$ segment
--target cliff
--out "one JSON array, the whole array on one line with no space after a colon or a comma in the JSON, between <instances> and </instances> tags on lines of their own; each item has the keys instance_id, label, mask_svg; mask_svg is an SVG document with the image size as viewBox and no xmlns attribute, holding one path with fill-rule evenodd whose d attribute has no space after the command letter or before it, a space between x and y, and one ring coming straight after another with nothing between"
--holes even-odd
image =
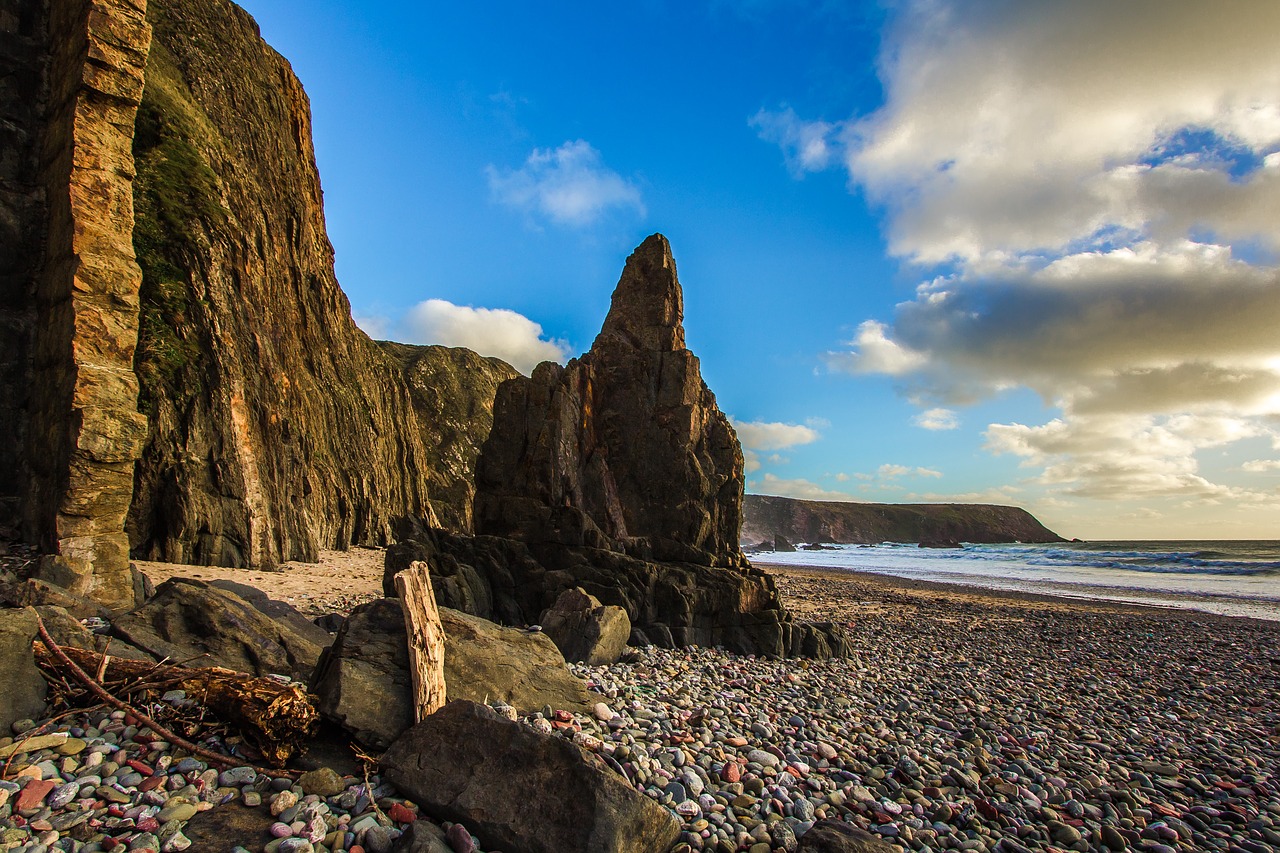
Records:
<instances>
[{"instance_id":1,"label":"cliff","mask_svg":"<svg viewBox=\"0 0 1280 853\"><path fill-rule=\"evenodd\" d=\"M1016 507L980 504L882 504L808 501L776 496L745 495L741 541L745 544L755 544L781 536L792 542L824 542L870 544L885 542L904 542L1043 543L1065 541L1046 528L1027 511Z\"/></svg>"},{"instance_id":2,"label":"cliff","mask_svg":"<svg viewBox=\"0 0 1280 853\"><path fill-rule=\"evenodd\" d=\"M143 0L19 0L0 9L0 126L5 130L0 152L0 331L5 343L0 359L0 528L39 546L46 555L39 572L43 578L112 607L132 606L135 596L123 523L130 500L134 463L147 427L137 408L138 388L132 369L138 327L139 271L131 244L133 161L129 148L151 36Z\"/></svg>"},{"instance_id":3,"label":"cliff","mask_svg":"<svg viewBox=\"0 0 1280 853\"><path fill-rule=\"evenodd\" d=\"M288 559L315 559L319 548L388 542L393 522L404 517L434 518L428 498L428 457L402 369L353 324L347 299L335 279L311 137L309 102L287 62L264 43L251 16L227 0L153 0L147 14L155 33L132 148L137 164L135 245L142 271L140 336L135 367L150 428L137 471L128 528L135 555L169 561L267 567Z\"/></svg>"},{"instance_id":4,"label":"cliff","mask_svg":"<svg viewBox=\"0 0 1280 853\"><path fill-rule=\"evenodd\" d=\"M497 358L481 356L467 349L438 346L419 346L380 341L378 345L400 366L410 391L426 453L431 505L441 526L449 530L467 533L472 531L472 507L475 489L475 470L480 450L492 427L494 402L500 383L521 375L514 367Z\"/></svg>"}]
</instances>

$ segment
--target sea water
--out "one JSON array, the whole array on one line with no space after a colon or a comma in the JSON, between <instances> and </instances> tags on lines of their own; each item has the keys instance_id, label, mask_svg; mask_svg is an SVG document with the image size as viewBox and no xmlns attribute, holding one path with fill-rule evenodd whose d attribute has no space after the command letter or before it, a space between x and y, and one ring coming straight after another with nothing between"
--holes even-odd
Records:
<instances>
[{"instance_id":1,"label":"sea water","mask_svg":"<svg viewBox=\"0 0 1280 853\"><path fill-rule=\"evenodd\" d=\"M913 544L849 545L823 546L834 550L760 553L752 556L757 563L832 568L937 582L963 584L991 589L1189 609L1280 621L1280 541L1264 541L1123 541L986 545L966 544L957 549L920 548Z\"/></svg>"}]
</instances>

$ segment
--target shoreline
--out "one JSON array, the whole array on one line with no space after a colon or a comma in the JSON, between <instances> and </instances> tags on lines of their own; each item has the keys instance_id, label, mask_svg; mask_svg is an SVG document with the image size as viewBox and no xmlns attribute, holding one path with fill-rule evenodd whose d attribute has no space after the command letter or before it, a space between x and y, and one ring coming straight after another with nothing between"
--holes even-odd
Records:
<instances>
[{"instance_id":1,"label":"shoreline","mask_svg":"<svg viewBox=\"0 0 1280 853\"><path fill-rule=\"evenodd\" d=\"M1086 586L1082 588L1098 591L1094 594L1073 595L1060 591L1039 591L990 587L972 583L917 579L886 573L854 568L772 563L762 560L752 560L752 564L777 577L788 575L818 577L834 582L864 584L880 589L896 589L930 595L968 597L1007 607L1030 606L1050 606L1063 609L1100 612L1165 613L1176 618L1200 618L1250 622L1280 628L1280 612L1273 617L1199 609L1193 605L1200 599L1187 593L1138 590L1126 587ZM1247 598L1232 596L1213 596L1214 601L1226 599L1245 607L1254 606ZM1117 594L1125 594L1133 598L1152 596L1163 600L1140 601L1110 597Z\"/></svg>"}]
</instances>

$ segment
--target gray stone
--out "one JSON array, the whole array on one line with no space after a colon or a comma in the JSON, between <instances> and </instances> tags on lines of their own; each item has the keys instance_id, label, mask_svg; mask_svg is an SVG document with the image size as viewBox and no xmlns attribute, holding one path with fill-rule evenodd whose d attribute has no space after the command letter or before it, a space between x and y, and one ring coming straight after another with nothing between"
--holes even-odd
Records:
<instances>
[{"instance_id":1,"label":"gray stone","mask_svg":"<svg viewBox=\"0 0 1280 853\"><path fill-rule=\"evenodd\" d=\"M434 818L462 823L488 849L518 850L527 853L558 853L571 850L586 853L653 853L669 849L678 837L681 825L670 813L632 787L598 760L562 738L540 734L526 726L504 719L485 706L463 700L451 702L401 736L381 759L384 777Z\"/></svg>"},{"instance_id":2,"label":"gray stone","mask_svg":"<svg viewBox=\"0 0 1280 853\"><path fill-rule=\"evenodd\" d=\"M429 821L420 820L414 822L407 827L393 848L393 853L456 853L446 842L444 830Z\"/></svg>"},{"instance_id":3,"label":"gray stone","mask_svg":"<svg viewBox=\"0 0 1280 853\"><path fill-rule=\"evenodd\" d=\"M0 680L0 732L7 733L15 721L44 716L48 686L35 663L32 642L37 634L36 612L30 607L18 610L0 610L0 672L4 672L4 678Z\"/></svg>"},{"instance_id":4,"label":"gray stone","mask_svg":"<svg viewBox=\"0 0 1280 853\"><path fill-rule=\"evenodd\" d=\"M561 593L553 606L542 613L539 620L544 632L558 646L566 661L576 661L595 666L615 664L624 650L631 632L631 622L624 609L616 606L606 606L578 586Z\"/></svg>"},{"instance_id":5,"label":"gray stone","mask_svg":"<svg viewBox=\"0 0 1280 853\"><path fill-rule=\"evenodd\" d=\"M383 598L355 608L317 667L311 690L319 697L319 713L347 729L367 746L383 749L413 724L407 643L400 601ZM546 636L503 627L447 608L439 608L445 635L445 676L448 698L506 702L526 713L548 705L567 710L586 710L593 702L582 681L571 674L554 644Z\"/></svg>"}]
</instances>

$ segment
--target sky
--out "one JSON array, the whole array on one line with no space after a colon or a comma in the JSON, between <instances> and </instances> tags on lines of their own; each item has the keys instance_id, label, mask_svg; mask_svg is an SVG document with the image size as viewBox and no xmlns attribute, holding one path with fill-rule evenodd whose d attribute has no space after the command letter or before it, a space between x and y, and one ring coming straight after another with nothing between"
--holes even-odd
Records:
<instances>
[{"instance_id":1,"label":"sky","mask_svg":"<svg viewBox=\"0 0 1280 853\"><path fill-rule=\"evenodd\" d=\"M243 0L271 45L289 59L311 98L317 155L339 278L359 325L376 338L466 346L529 371L539 360L564 360L590 348L628 253L654 231L669 237L685 293L686 340L745 447L748 492L824 500L997 503L1024 506L1060 535L1090 539L1280 539L1280 4L1270 0L907 0L867 3L826 0L640 0L630 3L457 3Z\"/></svg>"}]
</instances>

